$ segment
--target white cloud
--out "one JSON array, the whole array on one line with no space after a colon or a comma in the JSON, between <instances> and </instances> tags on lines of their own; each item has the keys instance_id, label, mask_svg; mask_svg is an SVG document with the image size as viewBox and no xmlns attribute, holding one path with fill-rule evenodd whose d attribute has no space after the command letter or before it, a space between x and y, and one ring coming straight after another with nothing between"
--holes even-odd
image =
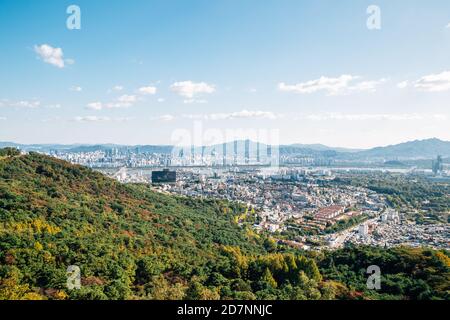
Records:
<instances>
[{"instance_id":1,"label":"white cloud","mask_svg":"<svg viewBox=\"0 0 450 320\"><path fill-rule=\"evenodd\" d=\"M426 114L420 113L398 114L355 114L333 113L323 113L303 115L296 117L296 120L303 120L322 121L333 120L356 121L362 121L366 120L375 121L397 121L420 120L438 120L443 121L448 119L447 115L441 114Z\"/></svg>"},{"instance_id":2,"label":"white cloud","mask_svg":"<svg viewBox=\"0 0 450 320\"><path fill-rule=\"evenodd\" d=\"M137 97L134 95L121 95L117 100L122 103L127 104L131 104L136 102L137 101Z\"/></svg>"},{"instance_id":3,"label":"white cloud","mask_svg":"<svg viewBox=\"0 0 450 320\"><path fill-rule=\"evenodd\" d=\"M109 108L125 108L130 107L138 100L136 96L134 95L128 95L126 94L119 97L118 97L116 102L114 102L106 104L106 107Z\"/></svg>"},{"instance_id":4,"label":"white cloud","mask_svg":"<svg viewBox=\"0 0 450 320\"><path fill-rule=\"evenodd\" d=\"M100 102L90 102L92 103L88 103L86 107L89 109L97 110L101 110L103 108L103 104Z\"/></svg>"},{"instance_id":5,"label":"white cloud","mask_svg":"<svg viewBox=\"0 0 450 320\"><path fill-rule=\"evenodd\" d=\"M165 99L163 98L158 98L157 101L161 103L165 101Z\"/></svg>"},{"instance_id":6,"label":"white cloud","mask_svg":"<svg viewBox=\"0 0 450 320\"><path fill-rule=\"evenodd\" d=\"M353 91L364 92L375 92L377 87L387 81L385 78L377 80L369 81L364 81L357 83L353 86L349 86L348 89L349 92Z\"/></svg>"},{"instance_id":7,"label":"white cloud","mask_svg":"<svg viewBox=\"0 0 450 320\"><path fill-rule=\"evenodd\" d=\"M32 108L38 108L41 104L41 102L36 100L31 100L33 101L27 100L23 100L15 102L14 102L10 105L14 107Z\"/></svg>"},{"instance_id":8,"label":"white cloud","mask_svg":"<svg viewBox=\"0 0 450 320\"><path fill-rule=\"evenodd\" d=\"M82 87L78 86L73 86L68 90L76 92L80 92L82 91Z\"/></svg>"},{"instance_id":9,"label":"white cloud","mask_svg":"<svg viewBox=\"0 0 450 320\"><path fill-rule=\"evenodd\" d=\"M214 120L229 119L249 118L270 119L272 120L277 118L278 116L272 112L262 111L255 111L241 110L243 111L229 113L215 114L213 114L211 118Z\"/></svg>"},{"instance_id":10,"label":"white cloud","mask_svg":"<svg viewBox=\"0 0 450 320\"><path fill-rule=\"evenodd\" d=\"M119 92L124 90L124 86L120 85L116 85L114 86L110 89L107 90L107 92L108 94L112 92Z\"/></svg>"},{"instance_id":11,"label":"white cloud","mask_svg":"<svg viewBox=\"0 0 450 320\"><path fill-rule=\"evenodd\" d=\"M41 106L41 102L35 99L31 100L25 100L13 101L6 99L2 99L4 100L0 101L0 107L6 107L25 108L37 108Z\"/></svg>"},{"instance_id":12,"label":"white cloud","mask_svg":"<svg viewBox=\"0 0 450 320\"><path fill-rule=\"evenodd\" d=\"M450 23L448 23L446 27L446 28L450 29Z\"/></svg>"},{"instance_id":13,"label":"white cloud","mask_svg":"<svg viewBox=\"0 0 450 320\"><path fill-rule=\"evenodd\" d=\"M404 89L408 87L409 86L409 82L408 81L404 81L399 83L398 82L397 87L400 89Z\"/></svg>"},{"instance_id":14,"label":"white cloud","mask_svg":"<svg viewBox=\"0 0 450 320\"><path fill-rule=\"evenodd\" d=\"M157 88L153 86L146 86L138 89L138 91L140 94L147 95L152 95L156 94L157 90Z\"/></svg>"},{"instance_id":15,"label":"white cloud","mask_svg":"<svg viewBox=\"0 0 450 320\"><path fill-rule=\"evenodd\" d=\"M0 117L0 121L3 121L8 119L5 117Z\"/></svg>"},{"instance_id":16,"label":"white cloud","mask_svg":"<svg viewBox=\"0 0 450 320\"><path fill-rule=\"evenodd\" d=\"M361 77L350 75L342 75L336 78L332 78L323 76L318 79L312 80L305 82L291 85L283 83L279 83L278 88L280 91L287 92L291 92L303 94L309 94L324 91L329 95L347 94L351 92L372 92L376 91L376 87L386 81L385 79L370 81L354 82Z\"/></svg>"},{"instance_id":17,"label":"white cloud","mask_svg":"<svg viewBox=\"0 0 450 320\"><path fill-rule=\"evenodd\" d=\"M265 119L274 120L281 117L281 115L266 111L254 111L242 110L242 111L227 113L198 114L184 115L184 117L191 119L217 120L223 120L244 119Z\"/></svg>"},{"instance_id":18,"label":"white cloud","mask_svg":"<svg viewBox=\"0 0 450 320\"><path fill-rule=\"evenodd\" d=\"M91 116L79 116L74 118L74 120L78 122L96 122L109 121L110 119L109 117L105 117Z\"/></svg>"},{"instance_id":19,"label":"white cloud","mask_svg":"<svg viewBox=\"0 0 450 320\"><path fill-rule=\"evenodd\" d=\"M186 104L203 104L207 103L207 100L203 99L187 99L183 100L183 103Z\"/></svg>"},{"instance_id":20,"label":"white cloud","mask_svg":"<svg viewBox=\"0 0 450 320\"><path fill-rule=\"evenodd\" d=\"M59 68L64 68L65 66L65 62L63 56L63 52L61 48L55 48L47 44L43 44L41 45L35 45L34 50L43 61ZM69 58L69 64L73 63L73 59L71 62Z\"/></svg>"},{"instance_id":21,"label":"white cloud","mask_svg":"<svg viewBox=\"0 0 450 320\"><path fill-rule=\"evenodd\" d=\"M305 94L314 93L322 90L326 91L330 94L336 94L340 91L346 88L352 80L356 79L356 77L349 75L343 75L337 78L322 77L318 79L296 84L292 85L288 85L284 83L280 83L278 87L280 91L300 93Z\"/></svg>"},{"instance_id":22,"label":"white cloud","mask_svg":"<svg viewBox=\"0 0 450 320\"><path fill-rule=\"evenodd\" d=\"M450 71L445 71L438 74L433 74L427 75L421 78L415 82L415 87L422 91L431 92L439 92L446 91L450 90Z\"/></svg>"},{"instance_id":23,"label":"white cloud","mask_svg":"<svg viewBox=\"0 0 450 320\"><path fill-rule=\"evenodd\" d=\"M171 90L179 95L188 99L193 99L195 96L203 94L210 94L215 92L215 86L202 82L197 83L190 81L183 81L181 82L176 82L170 86Z\"/></svg>"},{"instance_id":24,"label":"white cloud","mask_svg":"<svg viewBox=\"0 0 450 320\"><path fill-rule=\"evenodd\" d=\"M119 97L115 100L115 101L107 103L103 103L98 101L89 103L86 106L88 109L97 110L116 108L124 108L131 107L134 103L138 101L137 97L134 95L123 95Z\"/></svg>"},{"instance_id":25,"label":"white cloud","mask_svg":"<svg viewBox=\"0 0 450 320\"><path fill-rule=\"evenodd\" d=\"M127 117L120 117L112 118L108 117L90 116L79 116L74 118L74 120L78 122L100 122L115 121L122 122L131 120L133 118Z\"/></svg>"}]
</instances>

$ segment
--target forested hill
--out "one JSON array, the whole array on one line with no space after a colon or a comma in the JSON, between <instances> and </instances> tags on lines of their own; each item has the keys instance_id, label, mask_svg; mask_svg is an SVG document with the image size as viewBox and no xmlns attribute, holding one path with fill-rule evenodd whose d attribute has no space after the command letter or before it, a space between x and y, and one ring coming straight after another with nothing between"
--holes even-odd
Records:
<instances>
[{"instance_id":1,"label":"forested hill","mask_svg":"<svg viewBox=\"0 0 450 320\"><path fill-rule=\"evenodd\" d=\"M21 155L11 149L2 149L0 153L0 299L294 299L373 298L444 298L448 287L449 260L447 253L424 250L394 252L369 249L347 249L336 253L306 254L280 247L272 240L263 235L256 235L247 225L237 225L236 220L246 218L250 226L254 217L245 215L245 207L222 201L181 198L154 192L147 185L124 185L89 169L35 153ZM375 293L365 290L365 267L372 254L388 269L392 267L389 290ZM66 284L66 269L70 264L81 267L82 285L81 290L68 290ZM419 265L425 271L416 272ZM340 265L335 265L337 261L345 261ZM348 257L354 257L350 264Z\"/></svg>"}]
</instances>

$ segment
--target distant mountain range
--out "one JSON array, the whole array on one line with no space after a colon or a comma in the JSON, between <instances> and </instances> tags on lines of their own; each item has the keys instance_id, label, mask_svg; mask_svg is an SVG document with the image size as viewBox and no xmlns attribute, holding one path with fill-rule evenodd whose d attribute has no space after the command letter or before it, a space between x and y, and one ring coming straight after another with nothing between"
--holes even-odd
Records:
<instances>
[{"instance_id":1,"label":"distant mountain range","mask_svg":"<svg viewBox=\"0 0 450 320\"><path fill-rule=\"evenodd\" d=\"M320 153L325 156L335 157L341 159L364 160L374 159L385 160L432 159L436 158L439 155L446 157L450 157L450 141L443 141L436 138L411 141L403 143L381 147L377 147L370 149L364 150L340 148L336 148L325 146L320 144L310 145L304 145L296 144L280 147L280 154L313 153Z\"/></svg>"},{"instance_id":2,"label":"distant mountain range","mask_svg":"<svg viewBox=\"0 0 450 320\"><path fill-rule=\"evenodd\" d=\"M362 151L356 153L357 157L362 158L373 158L396 159L426 159L435 158L439 155L446 157L450 157L450 142L434 138L432 139L412 141L384 147L378 147Z\"/></svg>"},{"instance_id":3,"label":"distant mountain range","mask_svg":"<svg viewBox=\"0 0 450 320\"><path fill-rule=\"evenodd\" d=\"M327 151L346 152L354 152L363 151L363 149L341 148L343 147L331 147L321 144L293 144L289 145L286 145L286 147L291 148L295 148L308 149L318 151Z\"/></svg>"},{"instance_id":4,"label":"distant mountain range","mask_svg":"<svg viewBox=\"0 0 450 320\"><path fill-rule=\"evenodd\" d=\"M419 140L365 150L334 147L330 147L320 144L301 144L281 145L279 148L280 155L323 157L343 159L359 160L370 159L393 160L416 159L430 159L435 158L439 155L446 157L450 157L450 141L443 141L436 138ZM56 151L75 152L103 151L112 149L127 150L134 150L138 152L170 154L174 147L169 145L139 145L133 146L110 144L87 145L79 144L66 145L56 144L33 144L27 145L8 142L0 142L0 147L16 147L22 150L27 151L49 152L52 150ZM233 152L235 143L237 144L239 153L242 154L247 146L253 150L257 150L258 143L251 141L226 142L226 147L229 153ZM196 153L203 152L222 151L223 144L204 147L194 147ZM264 149L268 146L261 143L259 149Z\"/></svg>"}]
</instances>

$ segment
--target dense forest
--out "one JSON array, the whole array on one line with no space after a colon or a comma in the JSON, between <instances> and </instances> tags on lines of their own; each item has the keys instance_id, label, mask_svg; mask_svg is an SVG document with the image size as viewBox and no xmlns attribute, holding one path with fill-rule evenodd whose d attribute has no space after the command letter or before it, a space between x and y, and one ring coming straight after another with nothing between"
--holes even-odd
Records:
<instances>
[{"instance_id":1,"label":"dense forest","mask_svg":"<svg viewBox=\"0 0 450 320\"><path fill-rule=\"evenodd\" d=\"M224 201L186 198L155 192L147 185L121 184L99 173L36 153L22 155L13 149L2 149L0 153L0 299L436 299L450 299L450 260L448 252L425 249L396 248L392 249L358 247L329 252L304 252L281 246L264 233L255 233L248 225L235 223L247 210L241 205ZM367 277L366 270L369 265L379 265L382 274L381 291L369 290L366 285ZM72 264L81 268L81 289L68 290L66 270Z\"/></svg>"},{"instance_id":2,"label":"dense forest","mask_svg":"<svg viewBox=\"0 0 450 320\"><path fill-rule=\"evenodd\" d=\"M424 177L417 175L413 175L406 177L402 174L390 173L380 173L374 172L374 173L362 175L349 175L345 178L340 178L336 179L335 183L345 184L364 187L386 196L388 202L392 206L403 212L410 213L415 212L412 216L418 224L419 223L450 222L450 184L446 183L433 182Z\"/></svg>"}]
</instances>

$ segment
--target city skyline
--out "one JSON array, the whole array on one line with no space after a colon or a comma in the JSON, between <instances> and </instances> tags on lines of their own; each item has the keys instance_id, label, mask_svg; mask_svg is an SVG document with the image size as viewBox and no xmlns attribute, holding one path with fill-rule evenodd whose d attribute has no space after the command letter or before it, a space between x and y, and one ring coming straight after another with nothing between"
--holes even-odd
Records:
<instances>
[{"instance_id":1,"label":"city skyline","mask_svg":"<svg viewBox=\"0 0 450 320\"><path fill-rule=\"evenodd\" d=\"M445 144L450 142L436 138L421 139L406 141L396 144L381 145L370 148L350 148L338 146L334 146L318 143L304 144L300 143L282 144L271 144L246 138L241 139L227 140L223 142L204 144L128 144L106 143L29 143L19 143L12 141L0 141L0 145L3 147L15 147L27 149L33 149L33 147L44 147L47 149L53 146L57 149L61 148L78 147L106 147L113 149L116 147L127 147L131 148L136 147L177 148L180 150L194 148L199 151L202 148L212 148L210 147L221 148L224 146L227 148L232 148L238 144L240 148L247 145L247 143L252 144L252 148L257 148L258 145L269 147L271 146L276 148L281 147L289 147L296 148L296 147L319 151L334 150L343 153L349 153L374 150L384 148L396 147L404 145L412 145L416 143L431 143L436 142Z\"/></svg>"},{"instance_id":2,"label":"city skyline","mask_svg":"<svg viewBox=\"0 0 450 320\"><path fill-rule=\"evenodd\" d=\"M3 31L0 38L6 49L0 52L0 140L22 143L169 145L176 144L173 132L194 132L196 125L201 124L203 132L214 130L225 136L227 131L252 130L278 131L280 144L323 144L328 146L364 149L435 137L446 141L450 141L450 112L447 105L450 97L450 27L450 4L444 0L425 5L419 1L376 2L380 12L380 29L372 30L367 26L369 1L333 3L332 2L268 1L262 6L256 1L195 1L187 3L180 1L132 1L124 8L120 1L94 2L87 1L47 3L1 1L0 27ZM81 30L71 30L66 27L67 8L74 4L81 9Z\"/></svg>"}]
</instances>

